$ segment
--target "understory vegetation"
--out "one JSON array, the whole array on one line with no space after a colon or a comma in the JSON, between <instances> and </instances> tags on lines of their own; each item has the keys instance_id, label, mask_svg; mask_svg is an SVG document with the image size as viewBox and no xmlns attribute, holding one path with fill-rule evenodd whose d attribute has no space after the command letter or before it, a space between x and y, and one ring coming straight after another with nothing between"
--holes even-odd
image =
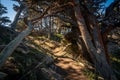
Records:
<instances>
[{"instance_id":1,"label":"understory vegetation","mask_svg":"<svg viewBox=\"0 0 120 80\"><path fill-rule=\"evenodd\" d=\"M4 16L7 12L7 8L0 2L0 80L120 80L120 22L120 0L114 0L109 6L105 7L105 3L110 0L10 0L19 3L17 4L13 4L13 9L16 13L14 20L11 22L8 17Z\"/></svg>"}]
</instances>

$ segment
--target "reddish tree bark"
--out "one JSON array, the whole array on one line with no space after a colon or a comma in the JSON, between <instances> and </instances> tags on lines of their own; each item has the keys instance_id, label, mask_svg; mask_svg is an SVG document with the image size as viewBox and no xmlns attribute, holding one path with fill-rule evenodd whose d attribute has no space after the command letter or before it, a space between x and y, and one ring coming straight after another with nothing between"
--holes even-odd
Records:
<instances>
[{"instance_id":1,"label":"reddish tree bark","mask_svg":"<svg viewBox=\"0 0 120 80\"><path fill-rule=\"evenodd\" d=\"M85 21L83 17L79 6L77 6L73 9L75 9L75 17L76 17L79 30L81 33L82 38L90 55L93 62L97 71L100 73L98 74L101 74L105 80L116 80L116 78L112 70L112 69L108 63L106 59L106 58L103 46L101 44L102 38L101 40L100 32L98 30L97 25L95 25L96 23L93 17L94 24L92 24L93 28L92 35L93 35L93 39L94 43L91 41L91 37L87 27ZM74 0L74 3L77 4L79 3L78 0Z\"/></svg>"}]
</instances>

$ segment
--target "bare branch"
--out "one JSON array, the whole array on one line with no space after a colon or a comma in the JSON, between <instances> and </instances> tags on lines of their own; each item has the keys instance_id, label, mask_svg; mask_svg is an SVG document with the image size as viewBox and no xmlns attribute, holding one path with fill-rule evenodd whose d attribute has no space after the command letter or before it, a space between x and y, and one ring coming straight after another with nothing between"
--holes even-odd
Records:
<instances>
[{"instance_id":1,"label":"bare branch","mask_svg":"<svg viewBox=\"0 0 120 80\"><path fill-rule=\"evenodd\" d=\"M31 21L34 23L40 19L44 17L44 15L48 12L46 11L50 10L51 6L49 6L43 13L41 16L33 19Z\"/></svg>"}]
</instances>

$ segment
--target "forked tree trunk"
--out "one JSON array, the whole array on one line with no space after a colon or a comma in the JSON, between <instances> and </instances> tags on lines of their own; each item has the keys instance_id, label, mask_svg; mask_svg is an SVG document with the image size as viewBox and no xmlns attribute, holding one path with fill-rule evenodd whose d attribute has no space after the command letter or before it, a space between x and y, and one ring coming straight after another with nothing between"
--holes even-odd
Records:
<instances>
[{"instance_id":1,"label":"forked tree trunk","mask_svg":"<svg viewBox=\"0 0 120 80\"><path fill-rule=\"evenodd\" d=\"M30 34L33 28L33 27L29 21L28 28L24 31L22 32L13 40L1 51L0 56L0 69L2 67L7 59L13 52L22 41L26 36Z\"/></svg>"},{"instance_id":2,"label":"forked tree trunk","mask_svg":"<svg viewBox=\"0 0 120 80\"><path fill-rule=\"evenodd\" d=\"M104 51L101 44L99 43L101 43L99 39L98 41L99 37L98 32L97 33L97 28L94 28L96 33L93 34L94 39L93 37L93 39L95 43L95 47L94 44L91 40L91 37L88 30L85 22L81 12L80 9L80 8L81 7L77 6L73 9L75 9L75 17L76 17L79 30L81 33L82 38L90 55L93 62L97 71L98 71L101 76L104 76L102 77L106 80L116 80L116 78L111 68L106 59ZM74 0L75 5L76 4L80 2L76 2L79 0Z\"/></svg>"},{"instance_id":3,"label":"forked tree trunk","mask_svg":"<svg viewBox=\"0 0 120 80\"><path fill-rule=\"evenodd\" d=\"M105 45L108 45L104 43L106 42L101 34L102 34L99 26L98 27L98 23L94 15L90 13L93 13L89 10L88 9L86 6L82 6L83 10L80 12L85 14L82 15L84 19L88 30L91 37L91 39L94 44L94 46L98 48L99 50L99 48L103 48L103 50L104 52L108 63L110 63L110 58L107 50L107 46ZM98 40L100 43L99 45L97 42ZM105 37L108 35L104 35ZM100 44L101 46L102 47L99 46ZM97 37L96 35L97 33Z\"/></svg>"}]
</instances>

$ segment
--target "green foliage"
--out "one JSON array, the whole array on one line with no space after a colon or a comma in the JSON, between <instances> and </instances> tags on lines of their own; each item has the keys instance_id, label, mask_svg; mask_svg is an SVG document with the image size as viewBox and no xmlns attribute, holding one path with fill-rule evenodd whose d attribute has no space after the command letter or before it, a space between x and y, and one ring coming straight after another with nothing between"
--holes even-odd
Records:
<instances>
[{"instance_id":1,"label":"green foliage","mask_svg":"<svg viewBox=\"0 0 120 80\"><path fill-rule=\"evenodd\" d=\"M14 60L16 63L15 67L16 65L16 70L19 71L20 74L23 75L25 79L33 80L37 80L36 70L34 70L33 69L34 69L36 65L40 62L42 62L42 60L45 56L46 55L41 52L33 48L30 48L30 53L26 55L26 54L21 53L17 52L13 52L15 53L12 55L14 59ZM42 64L41 67L45 67L47 65ZM31 72L30 74L26 74L30 71L32 70L34 71ZM24 76L25 74L27 76Z\"/></svg>"},{"instance_id":2,"label":"green foliage","mask_svg":"<svg viewBox=\"0 0 120 80\"><path fill-rule=\"evenodd\" d=\"M8 12L6 10L8 9L5 7L0 3L0 16L1 16L6 13Z\"/></svg>"},{"instance_id":3,"label":"green foliage","mask_svg":"<svg viewBox=\"0 0 120 80\"><path fill-rule=\"evenodd\" d=\"M63 35L64 34L54 34L50 36L50 40L55 40L53 41L61 42Z\"/></svg>"},{"instance_id":4,"label":"green foliage","mask_svg":"<svg viewBox=\"0 0 120 80\"><path fill-rule=\"evenodd\" d=\"M119 80L120 78L120 49L114 51L112 51L111 57L112 65L113 69L114 68L116 75L116 76L118 79Z\"/></svg>"},{"instance_id":5,"label":"green foliage","mask_svg":"<svg viewBox=\"0 0 120 80\"><path fill-rule=\"evenodd\" d=\"M71 23L66 23L67 26L72 27Z\"/></svg>"},{"instance_id":6,"label":"green foliage","mask_svg":"<svg viewBox=\"0 0 120 80\"><path fill-rule=\"evenodd\" d=\"M94 80L95 76L95 75L96 74L91 71L87 69L85 71L84 69L84 74L88 76L89 80Z\"/></svg>"},{"instance_id":7,"label":"green foliage","mask_svg":"<svg viewBox=\"0 0 120 80\"><path fill-rule=\"evenodd\" d=\"M12 33L9 29L2 27L0 27L0 42L1 46L3 44L8 44L10 42L10 38Z\"/></svg>"},{"instance_id":8,"label":"green foliage","mask_svg":"<svg viewBox=\"0 0 120 80\"><path fill-rule=\"evenodd\" d=\"M8 17L4 16L3 15L8 12L6 10L8 9L5 7L0 3L0 28L2 25L2 27L8 24L9 22L10 24L10 21Z\"/></svg>"},{"instance_id":9,"label":"green foliage","mask_svg":"<svg viewBox=\"0 0 120 80\"><path fill-rule=\"evenodd\" d=\"M104 79L95 73L94 69L90 69L86 68L87 69L83 70L84 74L87 75L88 79L91 80L104 80Z\"/></svg>"},{"instance_id":10,"label":"green foliage","mask_svg":"<svg viewBox=\"0 0 120 80\"><path fill-rule=\"evenodd\" d=\"M56 37L62 38L63 36L63 34L55 34Z\"/></svg>"}]
</instances>

